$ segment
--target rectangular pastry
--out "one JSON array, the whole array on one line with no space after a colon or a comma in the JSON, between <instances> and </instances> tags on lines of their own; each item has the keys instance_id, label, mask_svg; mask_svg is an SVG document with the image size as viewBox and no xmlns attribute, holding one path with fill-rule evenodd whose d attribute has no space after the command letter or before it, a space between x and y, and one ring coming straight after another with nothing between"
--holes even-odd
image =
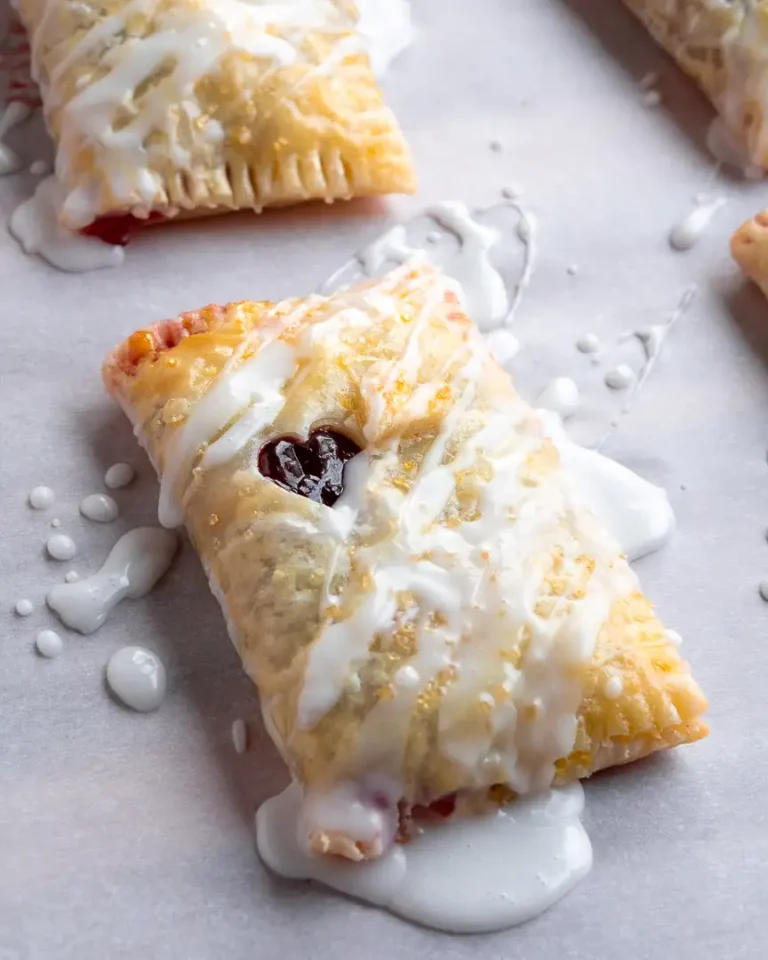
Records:
<instances>
[{"instance_id":1,"label":"rectangular pastry","mask_svg":"<svg viewBox=\"0 0 768 960\"><path fill-rule=\"evenodd\" d=\"M353 0L109 0L95 4L70 0L18 0L19 13L31 37L32 70L41 90L47 124L57 145L56 173L66 193L60 216L65 226L76 231L113 217L165 218L186 210L195 213L293 203L313 199L330 200L414 190L414 176L408 148L391 111L385 106L356 27L359 15Z\"/></svg>"},{"instance_id":2,"label":"rectangular pastry","mask_svg":"<svg viewBox=\"0 0 768 960\"><path fill-rule=\"evenodd\" d=\"M768 0L625 0L658 41L699 85L722 115L727 125L744 145L751 162L768 167Z\"/></svg>"},{"instance_id":3,"label":"rectangular pastry","mask_svg":"<svg viewBox=\"0 0 768 960\"><path fill-rule=\"evenodd\" d=\"M443 815L545 788L705 736L704 697L647 600L619 547L583 504L540 417L521 399L462 310L458 285L424 263L412 261L381 278L326 297L213 305L135 333L108 356L103 369L105 385L126 411L161 478L160 517L165 526L185 521L248 674L257 685L268 728L305 793L303 826L311 849L359 859L377 857L425 811Z\"/></svg>"}]
</instances>

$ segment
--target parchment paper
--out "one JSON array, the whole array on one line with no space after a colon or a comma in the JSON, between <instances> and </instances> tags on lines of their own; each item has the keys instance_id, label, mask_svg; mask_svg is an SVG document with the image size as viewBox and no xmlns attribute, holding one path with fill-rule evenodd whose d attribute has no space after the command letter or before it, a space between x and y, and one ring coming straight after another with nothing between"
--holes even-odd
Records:
<instances>
[{"instance_id":1,"label":"parchment paper","mask_svg":"<svg viewBox=\"0 0 768 960\"><path fill-rule=\"evenodd\" d=\"M703 144L711 109L615 0L415 0L418 39L392 70L386 88L415 149L422 187L418 198L228 217L149 230L132 244L122 269L67 276L28 256L0 229L0 958L243 960L417 957L421 960L615 958L759 958L768 955L765 921L768 839L766 818L768 611L756 588L768 571L768 430L768 304L742 281L726 252L729 232L768 200L768 185L718 179L714 189L730 198L698 246L684 255L669 251L666 232L713 183L713 163ZM98 367L105 352L137 326L213 301L306 294L391 222L439 199L491 204L508 183L522 184L525 202L540 220L540 257L515 330L526 347L515 369L529 397L553 375L572 374L586 390L585 418L600 416L611 400L596 368L572 346L588 330L608 340L646 323L661 322L692 282L699 296L677 326L642 398L609 440L606 450L669 490L680 524L672 544L640 565L644 584L663 617L685 637L684 651L711 700L710 739L587 783L587 825L596 850L593 873L557 907L527 926L489 937L460 938L426 931L312 886L279 881L267 873L256 856L252 819L257 804L284 785L286 776L259 723L254 692L244 676L188 542L168 575L146 600L124 603L100 632L87 639L65 632L65 655L47 662L32 651L36 631L57 625L44 606L45 591L71 567L85 574L99 565L119 533L154 518L157 484L127 425L102 392ZM109 699L102 675L110 654L129 641L160 652L169 670L169 694L157 715L134 715ZM138 466L138 481L116 495L123 513L115 524L98 526L77 516L78 500L101 487L104 469L120 459ZM70 565L46 560L42 548L56 516L82 550ZM25 173L0 181L0 221L31 191L34 178ZM8 138L30 162L45 154L38 116ZM59 504L45 515L29 510L24 497L39 482L55 488ZM639 78L660 70L663 106L643 107ZM252 748L240 757L231 748L230 725L237 716L249 721ZM12 609L21 596L36 603L33 616L21 620Z\"/></svg>"}]
</instances>

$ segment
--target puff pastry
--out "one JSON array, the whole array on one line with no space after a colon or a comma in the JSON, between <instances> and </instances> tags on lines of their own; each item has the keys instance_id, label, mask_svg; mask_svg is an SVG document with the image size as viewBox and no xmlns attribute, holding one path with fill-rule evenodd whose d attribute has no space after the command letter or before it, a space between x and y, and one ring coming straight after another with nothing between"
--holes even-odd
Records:
<instances>
[{"instance_id":1,"label":"puff pastry","mask_svg":"<svg viewBox=\"0 0 768 960\"><path fill-rule=\"evenodd\" d=\"M720 112L729 128L744 144L752 163L768 167L768 4L766 0L625 0L659 42L697 82Z\"/></svg>"},{"instance_id":2,"label":"puff pastry","mask_svg":"<svg viewBox=\"0 0 768 960\"><path fill-rule=\"evenodd\" d=\"M254 208L314 199L327 200L414 190L414 175L408 149L392 113L386 108L356 29L358 12L353 0L105 0L18 0L19 13L30 35L33 74L40 85L47 123L57 145L56 174L67 189L60 220L70 229L83 229L101 218L129 216L145 219L225 209Z\"/></svg>"},{"instance_id":3,"label":"puff pastry","mask_svg":"<svg viewBox=\"0 0 768 960\"><path fill-rule=\"evenodd\" d=\"M540 417L519 397L461 307L459 287L423 262L410 262L382 278L332 295L270 303L244 302L206 308L137 332L110 354L103 368L105 384L129 415L161 478L160 518L167 526L185 520L246 669L258 687L268 727L305 794L305 825L311 849L358 858L375 857L427 807L437 816L534 791L703 737L705 699L642 592L618 546L581 502ZM376 811L374 827L360 809Z\"/></svg>"},{"instance_id":4,"label":"puff pastry","mask_svg":"<svg viewBox=\"0 0 768 960\"><path fill-rule=\"evenodd\" d=\"M743 224L733 235L731 239L731 252L733 257L747 276L759 286L768 298L768 210L764 210Z\"/></svg>"}]
</instances>

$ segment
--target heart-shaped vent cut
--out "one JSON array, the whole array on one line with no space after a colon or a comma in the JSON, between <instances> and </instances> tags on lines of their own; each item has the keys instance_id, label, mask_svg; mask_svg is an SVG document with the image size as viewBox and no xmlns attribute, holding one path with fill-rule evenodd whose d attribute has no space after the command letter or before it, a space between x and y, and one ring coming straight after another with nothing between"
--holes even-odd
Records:
<instances>
[{"instance_id":1,"label":"heart-shaped vent cut","mask_svg":"<svg viewBox=\"0 0 768 960\"><path fill-rule=\"evenodd\" d=\"M283 488L314 501L331 506L338 500L344 489L344 464L361 451L358 445L346 436L331 430L321 429L312 432L306 441L291 437L280 437L269 442L260 450L258 464L261 474Z\"/></svg>"}]
</instances>

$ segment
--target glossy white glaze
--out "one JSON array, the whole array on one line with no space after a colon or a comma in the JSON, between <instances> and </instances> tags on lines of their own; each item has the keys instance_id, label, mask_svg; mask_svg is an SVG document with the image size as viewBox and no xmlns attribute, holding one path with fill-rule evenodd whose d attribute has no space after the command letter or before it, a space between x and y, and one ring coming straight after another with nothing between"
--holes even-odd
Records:
<instances>
[{"instance_id":1,"label":"glossy white glaze","mask_svg":"<svg viewBox=\"0 0 768 960\"><path fill-rule=\"evenodd\" d=\"M160 658L150 650L139 646L125 646L112 655L106 669L107 683L114 694L125 704L138 712L150 712L159 708L165 696L167 683L165 667Z\"/></svg>"},{"instance_id":2,"label":"glossy white glaze","mask_svg":"<svg viewBox=\"0 0 768 960\"><path fill-rule=\"evenodd\" d=\"M104 476L104 483L110 489L119 489L125 487L134 479L135 473L134 468L130 465L126 463L116 463L109 467Z\"/></svg>"},{"instance_id":3,"label":"glossy white glaze","mask_svg":"<svg viewBox=\"0 0 768 960\"><path fill-rule=\"evenodd\" d=\"M100 493L95 493L87 496L81 501L79 508L81 514L86 518L96 522L103 523L115 521L119 514L119 509L117 504L111 496Z\"/></svg>"},{"instance_id":4,"label":"glossy white glaze","mask_svg":"<svg viewBox=\"0 0 768 960\"><path fill-rule=\"evenodd\" d=\"M59 212L64 192L55 178L51 176L41 181L37 186L33 195L14 210L10 218L9 229L26 253L37 254L52 265L65 272L85 272L119 265L124 259L123 247L110 245L92 237L84 236L66 229L59 221Z\"/></svg>"},{"instance_id":5,"label":"glossy white glaze","mask_svg":"<svg viewBox=\"0 0 768 960\"><path fill-rule=\"evenodd\" d=\"M570 377L558 377L549 382L537 398L536 405L557 414L564 420L572 416L578 409L580 405L580 393L577 385Z\"/></svg>"},{"instance_id":6,"label":"glossy white glaze","mask_svg":"<svg viewBox=\"0 0 768 960\"><path fill-rule=\"evenodd\" d=\"M261 806L256 817L258 851L264 862L276 873L295 879L310 879L428 927L459 933L480 933L502 929L526 921L547 909L574 887L589 871L592 861L591 845L579 819L583 809L583 792L579 783L518 801L494 813L431 826L407 846L396 845L375 862L355 863L336 857L312 856L306 850L299 789L294 785Z\"/></svg>"},{"instance_id":7,"label":"glossy white glaze","mask_svg":"<svg viewBox=\"0 0 768 960\"><path fill-rule=\"evenodd\" d=\"M40 655L46 658L54 658L59 656L63 651L64 647L62 639L59 634L52 630L45 629L39 632L36 637L35 644L37 650Z\"/></svg>"},{"instance_id":8,"label":"glossy white glaze","mask_svg":"<svg viewBox=\"0 0 768 960\"><path fill-rule=\"evenodd\" d=\"M670 246L677 251L686 251L695 245L702 237L716 213L726 202L725 198L719 196L707 201L699 203L670 230L669 239Z\"/></svg>"},{"instance_id":9,"label":"glossy white glaze","mask_svg":"<svg viewBox=\"0 0 768 960\"><path fill-rule=\"evenodd\" d=\"M46 543L46 548L47 552L52 559L59 561L65 561L70 560L77 554L77 548L75 542L67 535L58 533L50 536Z\"/></svg>"},{"instance_id":10,"label":"glossy white glaze","mask_svg":"<svg viewBox=\"0 0 768 960\"><path fill-rule=\"evenodd\" d=\"M54 586L47 596L47 604L61 619L66 626L83 634L91 634L100 627L114 607L124 598L136 599L147 594L169 567L177 547L177 538L174 532L159 528L137 528L129 532L118 540L101 569L89 578Z\"/></svg>"},{"instance_id":11,"label":"glossy white glaze","mask_svg":"<svg viewBox=\"0 0 768 960\"><path fill-rule=\"evenodd\" d=\"M15 612L22 617L26 617L32 614L34 607L31 601L27 599L19 599L15 605Z\"/></svg>"},{"instance_id":12,"label":"glossy white glaze","mask_svg":"<svg viewBox=\"0 0 768 960\"><path fill-rule=\"evenodd\" d=\"M29 506L37 510L49 509L55 502L55 495L53 490L46 486L38 486L33 488L28 497Z\"/></svg>"}]
</instances>

